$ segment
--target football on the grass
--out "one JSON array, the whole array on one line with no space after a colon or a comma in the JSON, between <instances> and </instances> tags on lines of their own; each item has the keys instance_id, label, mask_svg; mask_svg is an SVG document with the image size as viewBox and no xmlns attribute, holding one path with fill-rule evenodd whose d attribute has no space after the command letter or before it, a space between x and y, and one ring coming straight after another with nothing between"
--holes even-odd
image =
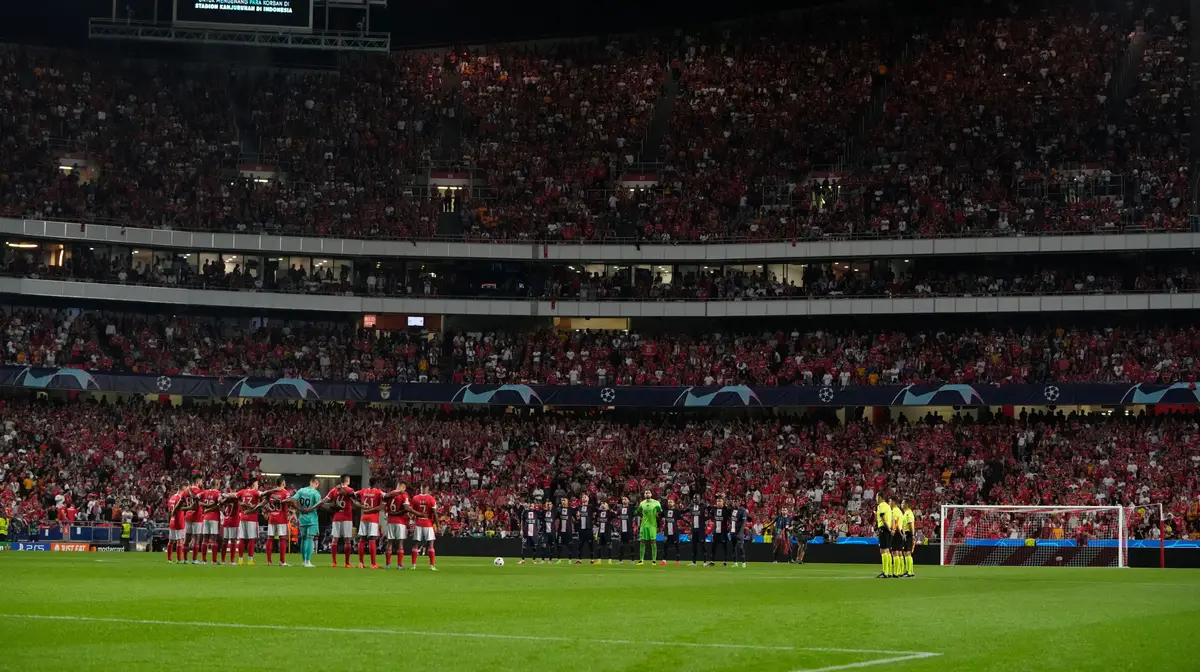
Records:
<instances>
[{"instance_id":1,"label":"football on the grass","mask_svg":"<svg viewBox=\"0 0 1200 672\"><path fill-rule=\"evenodd\" d=\"M497 557L494 561L494 565L497 566L503 566L504 564L504 559L501 557Z\"/></svg>"}]
</instances>

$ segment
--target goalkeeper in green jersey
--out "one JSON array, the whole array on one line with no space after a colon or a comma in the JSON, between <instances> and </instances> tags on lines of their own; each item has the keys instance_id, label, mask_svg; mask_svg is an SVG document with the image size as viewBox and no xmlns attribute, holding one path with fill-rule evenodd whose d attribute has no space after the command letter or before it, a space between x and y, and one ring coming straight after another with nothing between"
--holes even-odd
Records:
<instances>
[{"instance_id":1,"label":"goalkeeper in green jersey","mask_svg":"<svg viewBox=\"0 0 1200 672\"><path fill-rule=\"evenodd\" d=\"M657 564L657 548L658 518L662 510L661 504L653 498L653 492L647 488L644 492L644 498L635 509L641 516L640 531L639 536L641 543L639 549L639 558L638 565L643 565L646 553L647 546L651 549L652 564Z\"/></svg>"}]
</instances>

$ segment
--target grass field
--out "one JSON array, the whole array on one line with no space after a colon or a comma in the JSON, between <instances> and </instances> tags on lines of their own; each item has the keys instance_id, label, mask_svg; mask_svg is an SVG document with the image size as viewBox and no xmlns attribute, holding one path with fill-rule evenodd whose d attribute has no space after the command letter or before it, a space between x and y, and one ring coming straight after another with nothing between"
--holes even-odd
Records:
<instances>
[{"instance_id":1,"label":"grass field","mask_svg":"<svg viewBox=\"0 0 1200 672\"><path fill-rule=\"evenodd\" d=\"M440 573L429 572L423 557L417 571L332 570L320 556L317 568L171 566L159 555L15 553L0 554L0 643L0 670L254 670L363 669L389 666L421 672L440 670L531 670L540 672L624 670L749 670L772 672L855 670L1200 670L1200 572L1185 570L919 567L916 580L874 580L875 567L843 565L753 565L747 569L636 566L495 566L487 559L439 558Z\"/></svg>"}]
</instances>

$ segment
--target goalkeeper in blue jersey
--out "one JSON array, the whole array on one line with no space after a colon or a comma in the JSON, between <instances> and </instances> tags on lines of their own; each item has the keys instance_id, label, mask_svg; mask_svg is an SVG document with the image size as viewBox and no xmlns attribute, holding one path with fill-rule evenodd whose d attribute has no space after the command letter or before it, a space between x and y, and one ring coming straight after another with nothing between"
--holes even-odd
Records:
<instances>
[{"instance_id":1,"label":"goalkeeper in blue jersey","mask_svg":"<svg viewBox=\"0 0 1200 672\"><path fill-rule=\"evenodd\" d=\"M317 505L322 501L322 497L317 489L320 481L314 477L310 479L309 486L298 490L291 499L295 502L300 512L299 521L299 531L301 539L301 550L304 567L313 567L312 558L318 534L318 514L316 510Z\"/></svg>"}]
</instances>

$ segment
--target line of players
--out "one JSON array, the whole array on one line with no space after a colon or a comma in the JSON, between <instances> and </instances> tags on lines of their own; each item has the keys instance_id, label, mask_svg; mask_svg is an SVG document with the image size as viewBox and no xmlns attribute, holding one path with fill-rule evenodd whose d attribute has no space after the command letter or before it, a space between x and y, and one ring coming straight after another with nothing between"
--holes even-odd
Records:
<instances>
[{"instance_id":1,"label":"line of players","mask_svg":"<svg viewBox=\"0 0 1200 672\"><path fill-rule=\"evenodd\" d=\"M190 564L207 564L210 551L213 564L254 565L260 515L267 515L266 553L268 566L272 564L274 551L277 546L281 566L288 566L286 555L289 522L298 519L303 565L311 568L318 535L318 509L332 509L332 564L336 569L338 542L343 542L345 567L351 567L351 551L355 533L353 525L354 508L361 512L357 537L360 568L365 568L364 553L369 548L372 569L377 569L377 544L382 530L386 535L385 568L389 568L394 553L398 569L403 569L404 546L412 522L411 568L415 569L418 553L423 550L435 572L434 523L437 504L425 484L419 494L410 499L404 481L397 482L393 490L385 492L376 487L383 481L372 477L368 487L357 491L350 486L350 476L342 475L340 483L323 496L318 492L319 481L314 477L307 486L291 494L284 479L280 477L273 488L263 490L256 478L243 490L222 492L201 477L182 485L168 500L169 515L167 555L168 562L188 563L187 552L191 553ZM385 513L386 521L381 527L380 513Z\"/></svg>"},{"instance_id":2,"label":"line of players","mask_svg":"<svg viewBox=\"0 0 1200 672\"><path fill-rule=\"evenodd\" d=\"M572 561L579 565L586 556L590 564L623 562L628 549L630 562L634 561L633 544L639 544L639 558L635 564L643 564L646 551L650 551L652 563L666 565L674 548L675 566L683 559L680 535L689 534L691 541L691 565L715 566L719 549L723 566L727 566L731 558L735 567L746 567L746 544L751 538L750 526L753 521L745 506L718 496L713 505L706 505L697 493L690 504L682 505L671 494L664 509L654 498L651 490L645 490L643 501L634 507L628 497L621 497L618 505L612 506L606 501L592 503L588 495L582 495L578 506L571 506L567 498L562 498L557 505L548 500L542 504L528 503L519 512L522 542L521 563L529 559L534 563ZM659 515L663 537L663 559L658 561Z\"/></svg>"},{"instance_id":3,"label":"line of players","mask_svg":"<svg viewBox=\"0 0 1200 672\"><path fill-rule=\"evenodd\" d=\"M915 576L912 553L915 541L915 514L906 500L901 500L899 506L894 495L886 499L881 492L877 498L876 522L878 542L881 554L882 570L877 578L911 578Z\"/></svg>"}]
</instances>

